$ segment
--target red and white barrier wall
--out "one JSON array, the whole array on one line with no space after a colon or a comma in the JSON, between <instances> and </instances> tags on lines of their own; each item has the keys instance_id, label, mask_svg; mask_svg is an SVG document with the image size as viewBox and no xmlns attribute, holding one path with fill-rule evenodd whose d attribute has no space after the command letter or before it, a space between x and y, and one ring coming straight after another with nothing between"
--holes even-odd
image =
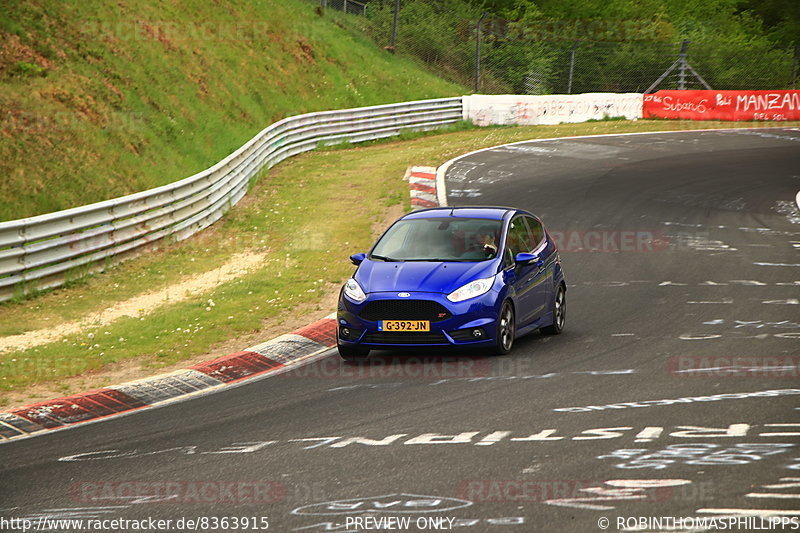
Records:
<instances>
[{"instance_id":1,"label":"red and white barrier wall","mask_svg":"<svg viewBox=\"0 0 800 533\"><path fill-rule=\"evenodd\" d=\"M463 118L479 126L496 125L534 125L582 122L592 119L600 120L606 117L618 117L623 116L628 119L642 118L642 93L587 93L571 95L472 95L463 97Z\"/></svg>"},{"instance_id":2,"label":"red and white barrier wall","mask_svg":"<svg viewBox=\"0 0 800 533\"><path fill-rule=\"evenodd\" d=\"M800 90L750 91L666 90L650 94L628 93L590 93L574 95L471 95L463 97L463 118L479 126L498 125L536 125L583 122L593 119L598 120L608 117L624 117L632 120L643 118L738 121L785 121L800 120Z\"/></svg>"},{"instance_id":3,"label":"red and white barrier wall","mask_svg":"<svg viewBox=\"0 0 800 533\"><path fill-rule=\"evenodd\" d=\"M657 118L695 120L760 121L779 121L800 120L800 90L752 91L667 90L666 90L643 96L643 118Z\"/></svg>"}]
</instances>

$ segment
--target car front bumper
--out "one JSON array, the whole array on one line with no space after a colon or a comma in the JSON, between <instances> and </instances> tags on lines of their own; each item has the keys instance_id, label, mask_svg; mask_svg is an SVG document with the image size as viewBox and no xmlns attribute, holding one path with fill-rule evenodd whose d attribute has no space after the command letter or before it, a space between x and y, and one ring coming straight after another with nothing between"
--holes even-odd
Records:
<instances>
[{"instance_id":1,"label":"car front bumper","mask_svg":"<svg viewBox=\"0 0 800 533\"><path fill-rule=\"evenodd\" d=\"M400 298L396 292L384 293L370 293L363 302L355 303L344 295L340 296L337 316L338 332L337 336L339 344L374 349L392 349L404 347L449 346L476 347L494 345L499 314L498 293L491 289L487 294L457 303L449 301L444 294L425 292L410 292L408 297ZM435 316L369 316L369 320L362 316L372 302L380 302L380 306L389 308L393 302L404 303L410 301L424 301L426 309L431 306L430 302L434 302L446 310L447 316L440 319ZM419 333L387 332L379 331L379 320L430 320L430 332Z\"/></svg>"}]
</instances>

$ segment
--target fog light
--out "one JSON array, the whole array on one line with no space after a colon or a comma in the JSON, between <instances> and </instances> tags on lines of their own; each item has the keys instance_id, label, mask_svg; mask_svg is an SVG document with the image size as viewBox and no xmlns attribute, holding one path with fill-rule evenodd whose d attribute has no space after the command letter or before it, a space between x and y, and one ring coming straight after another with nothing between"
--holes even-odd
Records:
<instances>
[{"instance_id":1,"label":"fog light","mask_svg":"<svg viewBox=\"0 0 800 533\"><path fill-rule=\"evenodd\" d=\"M472 331L472 334L475 339L483 338L484 334L484 332L481 328L477 328Z\"/></svg>"},{"instance_id":2,"label":"fog light","mask_svg":"<svg viewBox=\"0 0 800 533\"><path fill-rule=\"evenodd\" d=\"M339 326L339 338L344 340L353 341L357 340L361 334L362 330L354 328L347 326Z\"/></svg>"}]
</instances>

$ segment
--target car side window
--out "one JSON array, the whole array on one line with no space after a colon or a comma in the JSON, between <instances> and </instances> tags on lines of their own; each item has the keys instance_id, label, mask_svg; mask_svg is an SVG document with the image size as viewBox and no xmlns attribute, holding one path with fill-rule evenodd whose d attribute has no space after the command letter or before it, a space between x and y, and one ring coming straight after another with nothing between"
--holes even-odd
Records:
<instances>
[{"instance_id":1,"label":"car side window","mask_svg":"<svg viewBox=\"0 0 800 533\"><path fill-rule=\"evenodd\" d=\"M513 219L509 227L507 238L507 247L511 252L513 256L521 252L529 252L530 250L531 235L522 217L518 217Z\"/></svg>"},{"instance_id":2,"label":"car side window","mask_svg":"<svg viewBox=\"0 0 800 533\"><path fill-rule=\"evenodd\" d=\"M531 235L530 246L530 250L536 249L541 243L544 237L544 230L541 222L534 218L526 215L525 220L528 225Z\"/></svg>"},{"instance_id":3,"label":"car side window","mask_svg":"<svg viewBox=\"0 0 800 533\"><path fill-rule=\"evenodd\" d=\"M511 251L508 247L506 247L504 255L504 266L503 264L504 269L506 269L514 266L515 265L514 258Z\"/></svg>"}]
</instances>

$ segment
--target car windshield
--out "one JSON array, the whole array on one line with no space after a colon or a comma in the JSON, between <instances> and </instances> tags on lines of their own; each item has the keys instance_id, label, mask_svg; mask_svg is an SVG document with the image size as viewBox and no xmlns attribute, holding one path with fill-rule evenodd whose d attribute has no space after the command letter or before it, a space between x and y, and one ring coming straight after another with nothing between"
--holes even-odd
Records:
<instances>
[{"instance_id":1,"label":"car windshield","mask_svg":"<svg viewBox=\"0 0 800 533\"><path fill-rule=\"evenodd\" d=\"M370 259L386 261L443 261L476 262L496 258L498 250L503 221L475 218L463 218L449 217L402 220L394 224L380 239L370 254Z\"/></svg>"}]
</instances>

